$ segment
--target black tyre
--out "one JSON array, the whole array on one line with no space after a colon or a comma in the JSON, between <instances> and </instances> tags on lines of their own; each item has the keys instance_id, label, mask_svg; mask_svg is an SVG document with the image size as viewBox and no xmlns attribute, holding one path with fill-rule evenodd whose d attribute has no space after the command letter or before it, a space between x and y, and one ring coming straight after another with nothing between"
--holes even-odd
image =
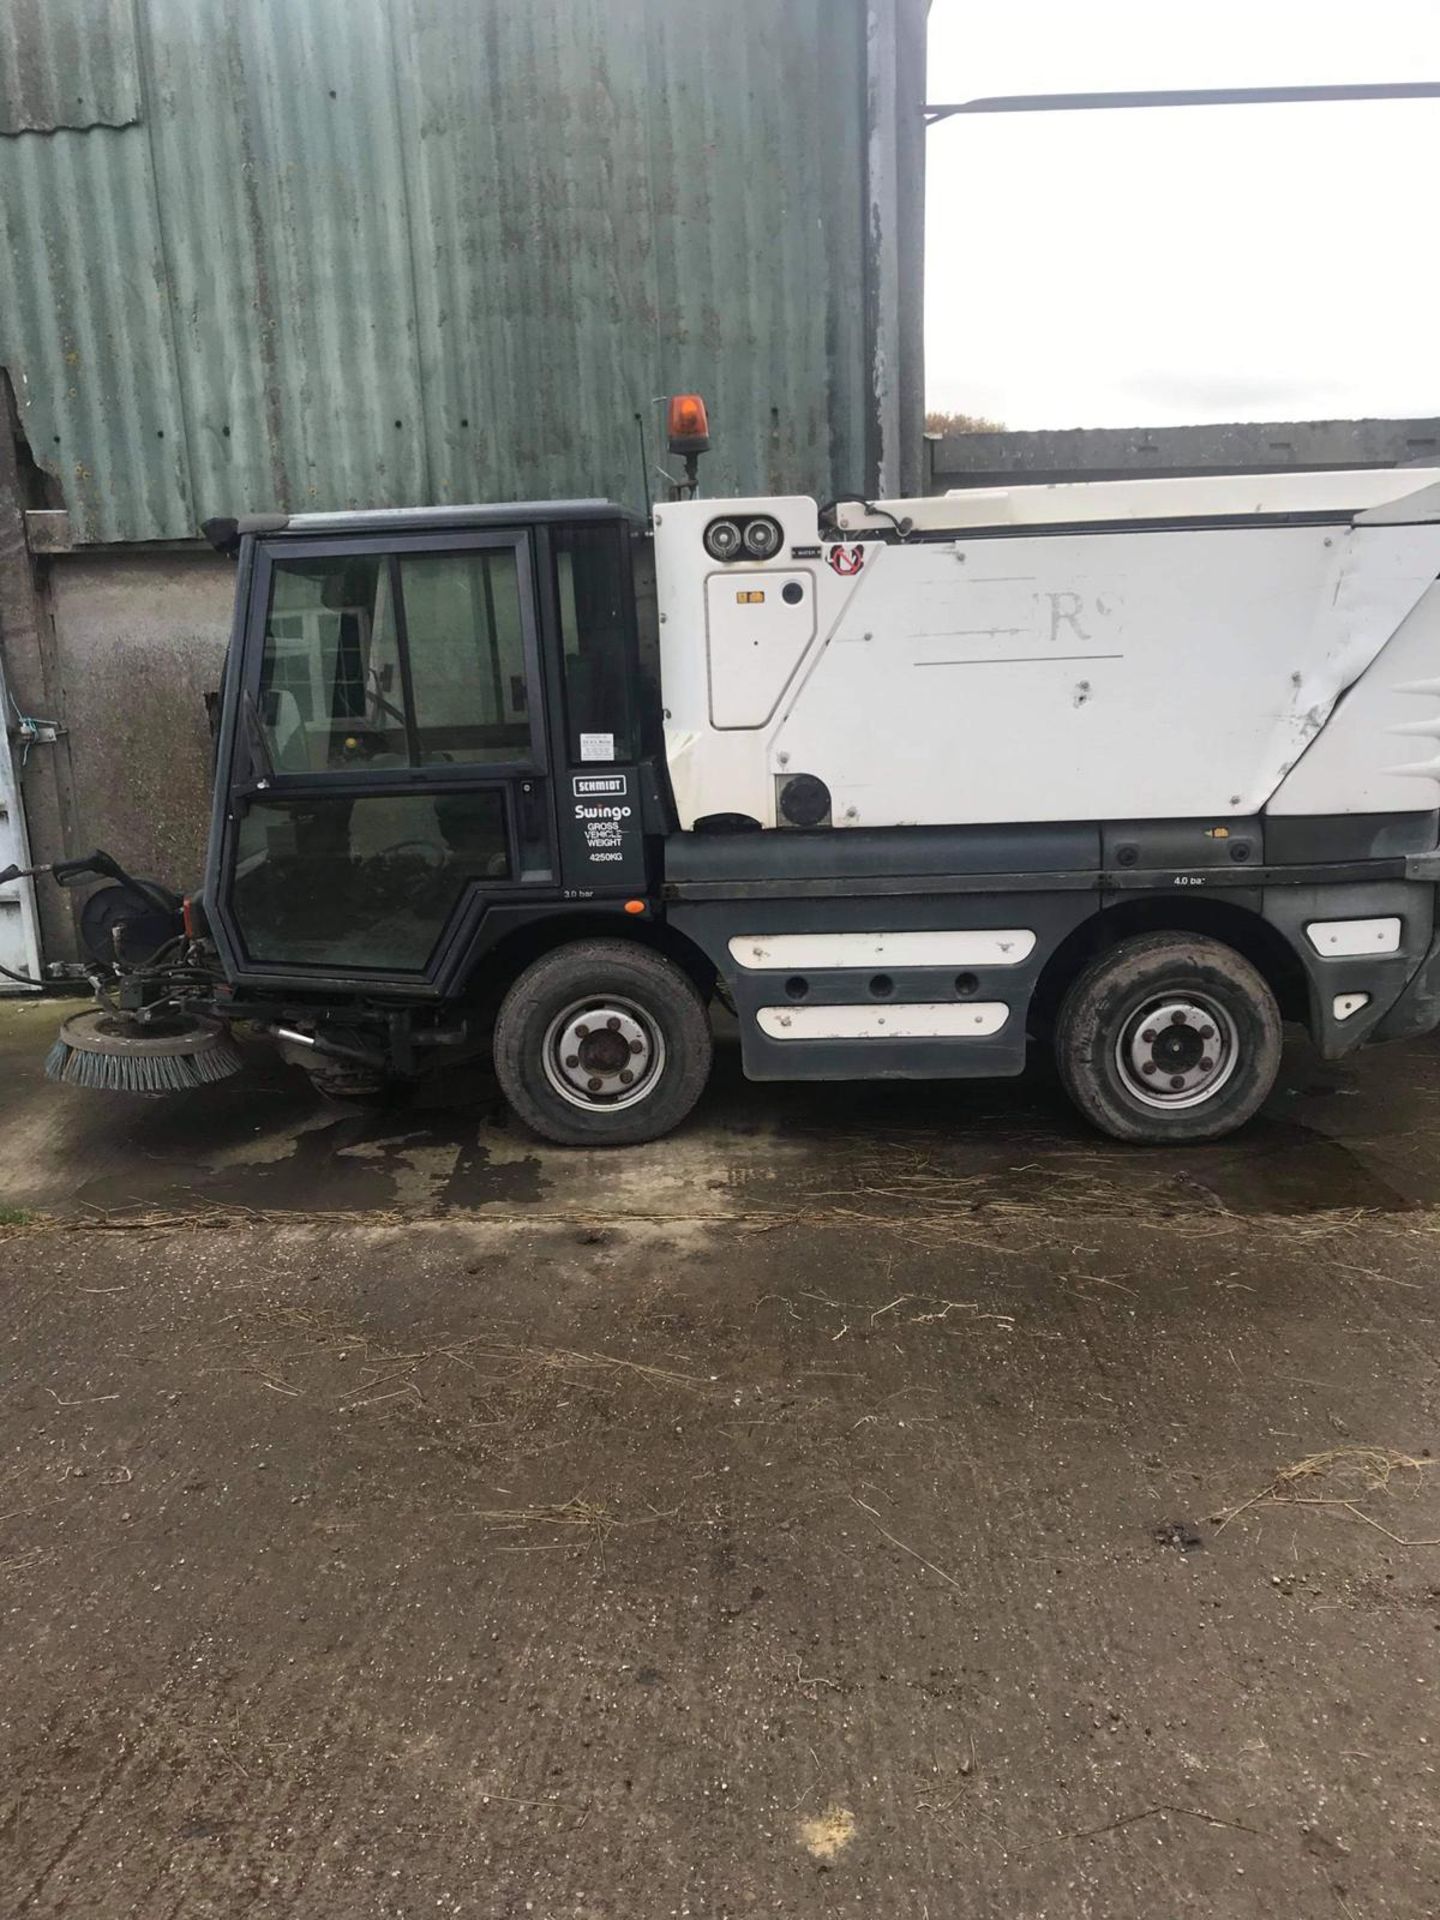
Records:
<instances>
[{"instance_id":1,"label":"black tyre","mask_svg":"<svg viewBox=\"0 0 1440 1920\"><path fill-rule=\"evenodd\" d=\"M664 1135L684 1120L707 1083L713 1047L707 1013L697 988L678 966L647 948L615 940L569 944L539 958L516 980L501 1005L494 1030L493 1058L501 1088L518 1116L542 1137L566 1146L634 1145Z\"/></svg>"},{"instance_id":2,"label":"black tyre","mask_svg":"<svg viewBox=\"0 0 1440 1920\"><path fill-rule=\"evenodd\" d=\"M1129 938L1097 956L1073 982L1061 1006L1055 1037L1056 1063L1065 1088L1080 1111L1105 1133L1126 1141L1163 1145L1214 1139L1235 1130L1255 1114L1273 1087L1281 1055L1281 1019L1273 994L1259 972L1239 954L1216 939L1182 933L1159 933Z\"/></svg>"}]
</instances>

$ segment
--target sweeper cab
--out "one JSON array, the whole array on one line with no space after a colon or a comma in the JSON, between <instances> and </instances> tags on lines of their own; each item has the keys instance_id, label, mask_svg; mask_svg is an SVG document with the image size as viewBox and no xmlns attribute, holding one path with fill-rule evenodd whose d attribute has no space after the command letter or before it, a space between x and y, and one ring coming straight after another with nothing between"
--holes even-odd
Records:
<instances>
[{"instance_id":1,"label":"sweeper cab","mask_svg":"<svg viewBox=\"0 0 1440 1920\"><path fill-rule=\"evenodd\" d=\"M214 805L205 880L186 903L95 858L56 877L111 884L87 901L99 1005L66 1023L54 1070L70 1083L169 1089L233 1070L235 1026L268 1036L329 1094L362 1094L488 1046L505 1095L537 1133L579 1146L650 1140L682 1121L706 1083L714 1000L731 1008L752 1080L1014 1076L1045 1045L1081 1112L1115 1137L1151 1143L1217 1137L1251 1117L1276 1078L1282 1020L1301 1022L1326 1058L1440 1019L1440 470L1321 472L1011 487L914 499L696 498L694 462L708 440L703 407L689 396L672 411L672 447L690 466L680 494L643 519L602 500L248 517L206 529L238 565L235 616L219 711Z\"/></svg>"}]
</instances>

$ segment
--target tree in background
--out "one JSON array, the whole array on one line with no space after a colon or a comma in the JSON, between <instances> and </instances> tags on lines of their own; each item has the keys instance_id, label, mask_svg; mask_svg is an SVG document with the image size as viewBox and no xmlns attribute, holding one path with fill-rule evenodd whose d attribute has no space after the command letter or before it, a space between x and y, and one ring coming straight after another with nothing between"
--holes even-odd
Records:
<instances>
[{"instance_id":1,"label":"tree in background","mask_svg":"<svg viewBox=\"0 0 1440 1920\"><path fill-rule=\"evenodd\" d=\"M1003 423L982 417L961 413L941 411L928 411L924 418L924 431L928 434L935 434L943 437L974 433L1000 432L1005 430Z\"/></svg>"}]
</instances>

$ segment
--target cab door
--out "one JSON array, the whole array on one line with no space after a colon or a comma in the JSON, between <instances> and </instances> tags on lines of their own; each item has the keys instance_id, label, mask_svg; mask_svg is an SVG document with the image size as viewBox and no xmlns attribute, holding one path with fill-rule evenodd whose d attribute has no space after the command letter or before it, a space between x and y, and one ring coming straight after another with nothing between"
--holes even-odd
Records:
<instances>
[{"instance_id":1,"label":"cab door","mask_svg":"<svg viewBox=\"0 0 1440 1920\"><path fill-rule=\"evenodd\" d=\"M214 920L232 979L433 985L448 945L491 904L555 882L547 785L547 745L537 648L531 534L487 531L406 536L278 537L258 543L243 650L230 717L230 777Z\"/></svg>"}]
</instances>

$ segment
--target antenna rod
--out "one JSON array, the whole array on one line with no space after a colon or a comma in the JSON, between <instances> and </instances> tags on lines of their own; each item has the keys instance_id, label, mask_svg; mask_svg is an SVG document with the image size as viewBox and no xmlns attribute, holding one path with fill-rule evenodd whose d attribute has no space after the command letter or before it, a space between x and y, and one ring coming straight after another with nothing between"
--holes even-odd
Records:
<instances>
[{"instance_id":1,"label":"antenna rod","mask_svg":"<svg viewBox=\"0 0 1440 1920\"><path fill-rule=\"evenodd\" d=\"M1364 100L1402 100L1440 98L1440 80L1393 83L1363 83L1330 85L1039 94L984 97L962 103L928 104L921 108L927 126L955 116L1004 113L1230 105L1319 103Z\"/></svg>"},{"instance_id":2,"label":"antenna rod","mask_svg":"<svg viewBox=\"0 0 1440 1920\"><path fill-rule=\"evenodd\" d=\"M649 468L646 446L645 427L642 411L638 410L634 414L640 447L642 481L644 493L645 515L647 526L652 522L653 510Z\"/></svg>"}]
</instances>

